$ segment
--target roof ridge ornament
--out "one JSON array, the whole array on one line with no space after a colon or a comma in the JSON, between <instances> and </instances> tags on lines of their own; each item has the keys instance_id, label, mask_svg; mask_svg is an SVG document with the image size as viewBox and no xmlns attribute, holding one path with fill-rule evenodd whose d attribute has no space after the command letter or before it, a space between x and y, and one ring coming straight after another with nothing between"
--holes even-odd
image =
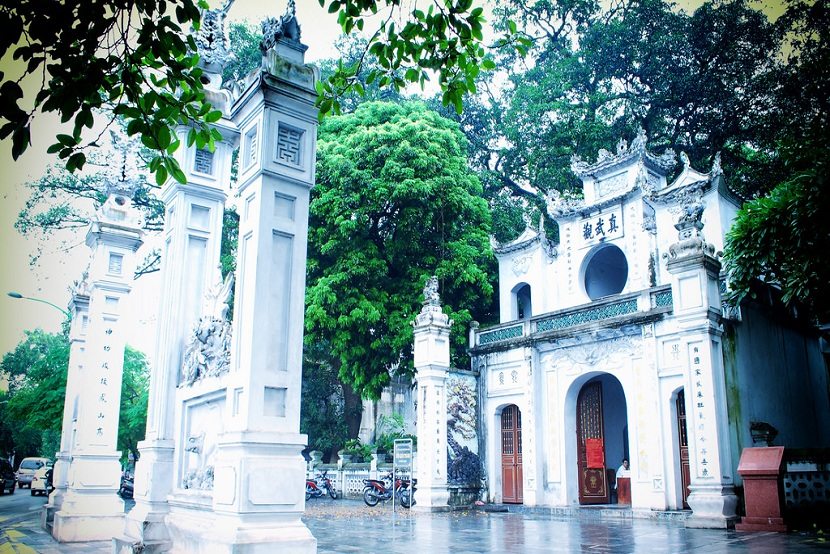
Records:
<instances>
[{"instance_id":1,"label":"roof ridge ornament","mask_svg":"<svg viewBox=\"0 0 830 554\"><path fill-rule=\"evenodd\" d=\"M207 71L220 74L222 67L235 57L230 51L230 44L226 22L227 14L235 0L226 0L219 9L201 9L201 26L194 36L201 64Z\"/></svg>"},{"instance_id":2,"label":"roof ridge ornament","mask_svg":"<svg viewBox=\"0 0 830 554\"><path fill-rule=\"evenodd\" d=\"M285 13L278 18L270 17L262 21L262 26L263 38L260 44L260 49L264 55L269 50L275 47L278 42L282 39L294 42L299 43L301 38L301 30L296 17L296 9L295 0L288 0Z\"/></svg>"}]
</instances>

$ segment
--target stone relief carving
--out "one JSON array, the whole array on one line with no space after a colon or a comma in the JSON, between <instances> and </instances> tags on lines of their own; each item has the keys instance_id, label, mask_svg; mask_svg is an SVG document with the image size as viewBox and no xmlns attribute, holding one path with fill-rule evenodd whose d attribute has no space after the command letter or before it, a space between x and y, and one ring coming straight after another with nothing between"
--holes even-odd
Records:
<instances>
[{"instance_id":1,"label":"stone relief carving","mask_svg":"<svg viewBox=\"0 0 830 554\"><path fill-rule=\"evenodd\" d=\"M530 256L521 256L523 257L514 258L512 262L512 270L514 275L518 276L527 273L528 269L529 269L531 260Z\"/></svg>"},{"instance_id":2,"label":"stone relief carving","mask_svg":"<svg viewBox=\"0 0 830 554\"><path fill-rule=\"evenodd\" d=\"M233 285L233 275L229 274L223 283L218 283L206 293L203 308L202 315L196 325L185 350L182 374L182 385L188 386L207 376L219 376L229 371L230 353L231 326L228 320L229 300Z\"/></svg>"},{"instance_id":3,"label":"stone relief carving","mask_svg":"<svg viewBox=\"0 0 830 554\"><path fill-rule=\"evenodd\" d=\"M440 306L439 284L436 276L431 276L425 284L423 291L424 300L422 305L429 306Z\"/></svg>"},{"instance_id":4,"label":"stone relief carving","mask_svg":"<svg viewBox=\"0 0 830 554\"><path fill-rule=\"evenodd\" d=\"M214 472L213 459L215 444L205 448L205 432L199 433L201 434L188 437L185 448L191 458L190 462L188 465L189 469L185 475L182 482L182 488L186 489L205 490L212 490L214 482Z\"/></svg>"},{"instance_id":5,"label":"stone relief carving","mask_svg":"<svg viewBox=\"0 0 830 554\"><path fill-rule=\"evenodd\" d=\"M448 482L455 484L463 484L479 486L481 477L481 462L478 455L477 430L476 414L477 400L476 379L458 376L448 379L447 386L447 437L448 445L447 472Z\"/></svg>"},{"instance_id":6,"label":"stone relief carving","mask_svg":"<svg viewBox=\"0 0 830 554\"><path fill-rule=\"evenodd\" d=\"M568 374L578 373L600 365L618 365L625 358L629 358L634 354L639 354L642 349L641 341L625 337L617 339L593 343L584 344L558 350L558 357L554 353L548 363L553 365L553 356L556 356L557 360Z\"/></svg>"},{"instance_id":7,"label":"stone relief carving","mask_svg":"<svg viewBox=\"0 0 830 554\"><path fill-rule=\"evenodd\" d=\"M702 203L697 202L684 205L677 223L675 227L678 231L679 241L669 246L668 259L673 260L704 254L714 257L715 249L713 245L705 241L701 231L703 227L702 218L704 207Z\"/></svg>"}]
</instances>

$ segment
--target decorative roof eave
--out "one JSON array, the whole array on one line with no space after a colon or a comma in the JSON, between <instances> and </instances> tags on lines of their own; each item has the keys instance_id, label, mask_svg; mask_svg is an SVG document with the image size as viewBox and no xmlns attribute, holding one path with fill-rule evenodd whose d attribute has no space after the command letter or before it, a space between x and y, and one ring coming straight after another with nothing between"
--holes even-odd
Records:
<instances>
[{"instance_id":1,"label":"decorative roof eave","mask_svg":"<svg viewBox=\"0 0 830 554\"><path fill-rule=\"evenodd\" d=\"M515 240L502 245L497 243L493 245L493 251L497 256L502 255L509 254L530 248L543 241L541 235L532 229L528 228Z\"/></svg>"},{"instance_id":2,"label":"decorative roof eave","mask_svg":"<svg viewBox=\"0 0 830 554\"><path fill-rule=\"evenodd\" d=\"M635 183L627 190L621 193L590 205L582 204L571 204L560 209L553 207L549 207L549 214L556 220L565 220L603 210L616 204L618 204L636 195L637 192L644 192L639 185Z\"/></svg>"}]
</instances>

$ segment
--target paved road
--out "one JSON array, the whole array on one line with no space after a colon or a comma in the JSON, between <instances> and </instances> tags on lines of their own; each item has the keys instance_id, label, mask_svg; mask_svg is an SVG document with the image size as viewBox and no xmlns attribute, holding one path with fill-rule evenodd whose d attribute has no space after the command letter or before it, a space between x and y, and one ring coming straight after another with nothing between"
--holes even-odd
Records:
<instances>
[{"instance_id":1,"label":"paved road","mask_svg":"<svg viewBox=\"0 0 830 554\"><path fill-rule=\"evenodd\" d=\"M393 523L388 505L368 508L360 502L317 499L309 502L304 520L318 541L318 554L381 552L385 554L452 554L509 553L523 554L579 552L620 553L673 553L692 552L702 554L745 553L749 554L830 553L830 544L822 542L820 538L791 534L767 533L737 533L733 531L686 529L681 523L623 519L606 520L557 517L535 513L490 513L473 511L433 514L400 512ZM59 544L39 528L38 522L33 518L5 526L0 523L0 554L22 553L61 554L105 554L111 552L111 544L106 541L94 543Z\"/></svg>"},{"instance_id":2,"label":"paved road","mask_svg":"<svg viewBox=\"0 0 830 554\"><path fill-rule=\"evenodd\" d=\"M46 503L47 499L45 496L31 496L29 489L18 489L17 487L12 495L5 494L0 497L0 527L4 521L6 521L12 518L16 518L32 511L38 511Z\"/></svg>"}]
</instances>

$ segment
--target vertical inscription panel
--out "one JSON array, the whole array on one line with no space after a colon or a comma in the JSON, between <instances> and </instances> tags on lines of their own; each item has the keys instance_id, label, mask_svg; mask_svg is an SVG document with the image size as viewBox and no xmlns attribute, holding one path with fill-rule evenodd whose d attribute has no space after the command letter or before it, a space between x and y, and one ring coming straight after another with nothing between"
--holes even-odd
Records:
<instances>
[{"instance_id":1,"label":"vertical inscription panel","mask_svg":"<svg viewBox=\"0 0 830 554\"><path fill-rule=\"evenodd\" d=\"M293 268L293 250L294 236L273 230L272 241L271 278L269 283L270 309L273 323L271 327L271 342L275 351L272 369L279 371L287 371L289 331L291 312L291 287Z\"/></svg>"}]
</instances>

